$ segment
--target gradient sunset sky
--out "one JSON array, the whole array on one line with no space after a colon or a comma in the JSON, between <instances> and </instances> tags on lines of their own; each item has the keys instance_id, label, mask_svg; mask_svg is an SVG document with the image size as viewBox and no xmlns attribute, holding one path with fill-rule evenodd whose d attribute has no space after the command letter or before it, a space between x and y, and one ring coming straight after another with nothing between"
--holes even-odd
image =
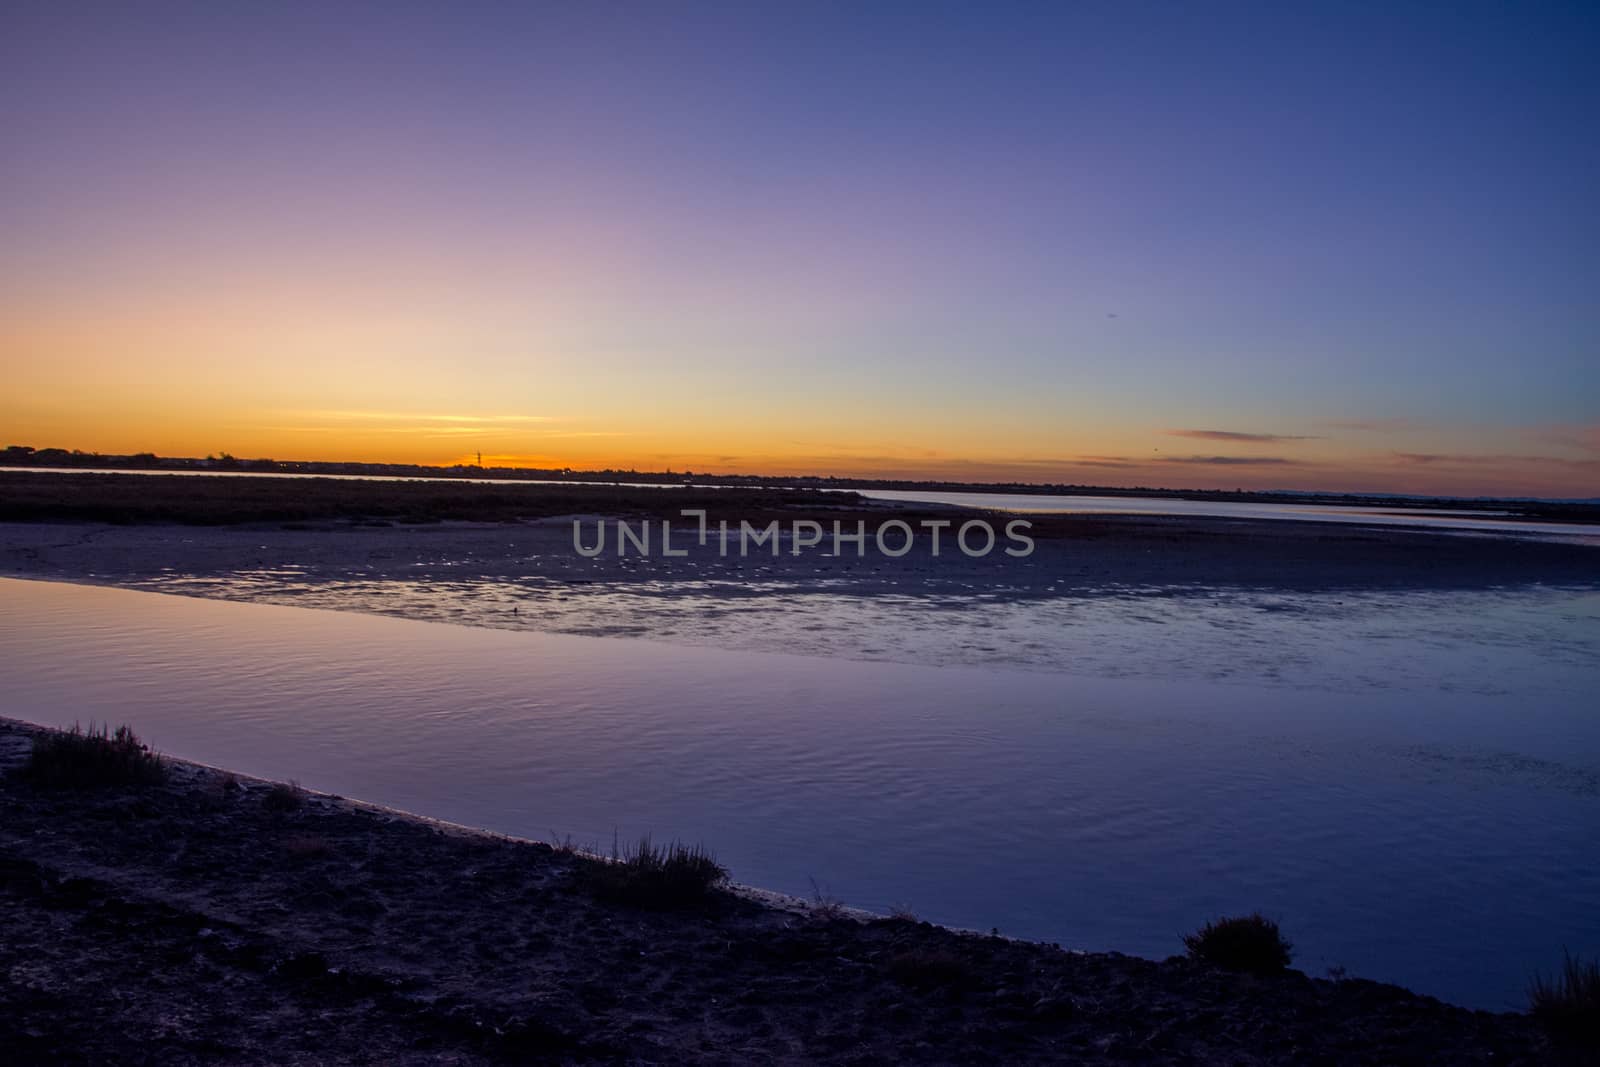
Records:
<instances>
[{"instance_id":1,"label":"gradient sunset sky","mask_svg":"<svg viewBox=\"0 0 1600 1067\"><path fill-rule=\"evenodd\" d=\"M454 463L480 450L489 464L1204 486L1600 497L1600 4L1510 4L112 4L6 4L0 16L0 443L105 451Z\"/></svg>"}]
</instances>

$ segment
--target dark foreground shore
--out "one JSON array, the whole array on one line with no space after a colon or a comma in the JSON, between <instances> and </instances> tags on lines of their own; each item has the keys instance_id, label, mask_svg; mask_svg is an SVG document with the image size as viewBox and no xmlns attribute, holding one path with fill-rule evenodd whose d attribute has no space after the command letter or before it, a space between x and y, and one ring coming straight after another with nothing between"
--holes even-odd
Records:
<instances>
[{"instance_id":1,"label":"dark foreground shore","mask_svg":"<svg viewBox=\"0 0 1600 1067\"><path fill-rule=\"evenodd\" d=\"M49 789L17 775L42 729L0 719L0 1045L7 1063L863 1063L902 1062L1301 1064L1555 1063L1558 1051L1527 1016L1468 1011L1372 981L1235 974L1176 957L1162 962L958 933L905 918L863 920L823 907L764 902L747 893L717 890L688 902L616 899L596 877L597 861L539 843L515 841L169 760L164 784Z\"/></svg>"}]
</instances>

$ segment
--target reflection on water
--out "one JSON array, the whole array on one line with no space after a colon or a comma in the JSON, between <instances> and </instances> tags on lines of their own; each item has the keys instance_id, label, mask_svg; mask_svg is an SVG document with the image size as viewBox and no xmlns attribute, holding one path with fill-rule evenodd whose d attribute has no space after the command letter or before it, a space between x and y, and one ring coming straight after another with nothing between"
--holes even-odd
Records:
<instances>
[{"instance_id":1,"label":"reflection on water","mask_svg":"<svg viewBox=\"0 0 1600 1067\"><path fill-rule=\"evenodd\" d=\"M1403 506L1402 500L1389 507L1126 496L1101 496L1068 494L994 493L867 490L861 494L872 499L908 503L924 502L1021 512L1087 514L1124 514L1317 521L1375 526L1426 527L1448 531L1520 536L1585 543L1600 542L1600 527L1590 523L1527 521L1509 517L1510 512L1476 509Z\"/></svg>"},{"instance_id":2,"label":"reflection on water","mask_svg":"<svg viewBox=\"0 0 1600 1067\"><path fill-rule=\"evenodd\" d=\"M1595 599L1562 592L1456 602L1444 595L1416 610L1436 620L1418 637L1416 617L1384 624L1393 605L1220 600L1211 605L1132 595L1105 609L1059 602L1054 627L1006 620L1013 606L899 604L817 596L772 644L824 650L830 630L861 631L865 612L887 612L922 636L960 630L950 645L982 653L973 616L991 615L995 650L1024 630L1071 669L1066 652L1167 680L1132 680L1003 667L856 661L471 627L49 583L0 581L1 713L42 722L125 718L171 753L522 835L570 834L598 842L647 830L712 843L743 881L804 894L813 878L850 904L879 909L902 902L930 919L1086 947L1162 956L1178 950L1178 934L1219 913L1261 908L1284 922L1311 974L1333 965L1484 1007L1517 1003L1527 974L1569 950L1600 952L1600 866L1592 845L1600 825L1600 726L1589 704L1597 652ZM1376 676L1332 690L1336 672L1368 653L1399 671L1398 689ZM1215 683L1185 672L1260 681L1271 664L1281 683L1306 675L1325 688ZM1229 666L1173 663L1196 640L1209 640ZM445 617L463 597L397 589ZM706 638L773 624L771 613L705 629ZM1457 693L1425 684L1428 677L1461 679ZM1410 654L1438 660L1406 669Z\"/></svg>"},{"instance_id":3,"label":"reflection on water","mask_svg":"<svg viewBox=\"0 0 1600 1067\"><path fill-rule=\"evenodd\" d=\"M118 583L157 591L363 612L478 626L600 636L643 636L688 645L932 665L994 665L1107 677L1194 679L1335 689L1412 688L1519 695L1580 691L1600 676L1600 593L1555 589L1295 593L1186 586L1180 588L1099 586L1089 595L1012 598L1004 586L978 583L906 581L906 593L858 594L859 580L819 580L751 579L570 582L546 577L490 578L474 574L453 580L335 579L288 566L205 576L177 572Z\"/></svg>"}]
</instances>

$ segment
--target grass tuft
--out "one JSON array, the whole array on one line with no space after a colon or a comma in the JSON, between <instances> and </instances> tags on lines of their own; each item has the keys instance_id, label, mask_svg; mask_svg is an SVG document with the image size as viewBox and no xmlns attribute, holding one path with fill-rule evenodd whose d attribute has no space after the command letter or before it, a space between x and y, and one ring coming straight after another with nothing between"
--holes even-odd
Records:
<instances>
[{"instance_id":1,"label":"grass tuft","mask_svg":"<svg viewBox=\"0 0 1600 1067\"><path fill-rule=\"evenodd\" d=\"M298 811L304 805L304 792L296 781L285 783L275 783L270 786L263 797L262 804L265 809L272 812L287 813Z\"/></svg>"},{"instance_id":2,"label":"grass tuft","mask_svg":"<svg viewBox=\"0 0 1600 1067\"><path fill-rule=\"evenodd\" d=\"M1581 1046L1593 1053L1600 1053L1600 960L1588 960L1565 953L1562 969L1550 978L1537 973L1528 985L1529 1013L1541 1023L1552 1037L1562 1042Z\"/></svg>"},{"instance_id":3,"label":"grass tuft","mask_svg":"<svg viewBox=\"0 0 1600 1067\"><path fill-rule=\"evenodd\" d=\"M844 918L846 911L842 900L831 895L825 886L819 884L815 878L807 876L812 889L809 913L813 918L829 922Z\"/></svg>"},{"instance_id":4,"label":"grass tuft","mask_svg":"<svg viewBox=\"0 0 1600 1067\"><path fill-rule=\"evenodd\" d=\"M1229 970L1261 974L1275 973L1284 970L1292 959L1292 944L1282 936L1276 923L1256 913L1247 916L1218 919L1183 939L1189 954L1194 959Z\"/></svg>"},{"instance_id":5,"label":"grass tuft","mask_svg":"<svg viewBox=\"0 0 1600 1067\"><path fill-rule=\"evenodd\" d=\"M592 860L582 868L584 878L591 891L600 898L637 907L659 910L677 910L698 907L708 902L714 892L727 880L728 872L709 851L700 845L690 846L677 842L657 847L647 834L632 848L620 849L614 844L612 858Z\"/></svg>"},{"instance_id":6,"label":"grass tuft","mask_svg":"<svg viewBox=\"0 0 1600 1067\"><path fill-rule=\"evenodd\" d=\"M596 847L592 845L579 845L570 833L563 835L551 831L548 843L553 852L557 855L567 857L574 857L591 855L596 852Z\"/></svg>"},{"instance_id":7,"label":"grass tuft","mask_svg":"<svg viewBox=\"0 0 1600 1067\"><path fill-rule=\"evenodd\" d=\"M150 750L126 724L111 732L108 726L97 727L91 723L86 731L76 723L70 731L52 732L36 737L29 760L16 772L20 778L36 786L48 788L84 788L159 784L166 780L166 768L159 756Z\"/></svg>"}]
</instances>

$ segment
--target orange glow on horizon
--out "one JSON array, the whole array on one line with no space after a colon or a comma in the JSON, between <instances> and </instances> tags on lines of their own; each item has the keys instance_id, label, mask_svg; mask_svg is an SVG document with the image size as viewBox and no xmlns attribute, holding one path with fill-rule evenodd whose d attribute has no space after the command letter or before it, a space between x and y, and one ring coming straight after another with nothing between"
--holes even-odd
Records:
<instances>
[{"instance_id":1,"label":"orange glow on horizon","mask_svg":"<svg viewBox=\"0 0 1600 1067\"><path fill-rule=\"evenodd\" d=\"M1346 444L1183 440L1187 433L1156 429L1115 432L1058 455L985 449L977 442L964 454L953 449L909 448L880 440L853 447L800 447L780 452L762 435L731 434L711 448L716 434L579 429L557 417L505 414L338 412L335 426L313 421L293 425L272 419L219 420L214 430L197 416L147 425L135 420L96 419L92 426L11 418L3 445L57 447L109 454L148 452L177 458L230 454L242 459L419 464L427 466L474 465L480 452L485 467L877 478L888 480L1050 484L1187 489L1292 489L1472 496L1487 495L1589 497L1600 478L1600 461L1582 458L1411 449L1353 448Z\"/></svg>"},{"instance_id":2,"label":"orange glow on horizon","mask_svg":"<svg viewBox=\"0 0 1600 1067\"><path fill-rule=\"evenodd\" d=\"M0 317L0 357L16 372L0 405L0 444L196 457L227 452L242 458L448 465L471 462L481 450L486 466L598 469L1204 489L1268 489L1586 498L1600 495L1600 428L1593 424L1507 426L1308 414L1273 418L1214 408L1198 416L1175 404L1156 411L1086 395L1062 401L1049 390L1014 389L1001 397L986 396L984 385L891 378L843 391L803 363L684 362L558 346L517 357L492 349L480 360L445 360L433 354L489 344L485 325L469 331L445 319L309 308L283 321L223 300L205 308L111 307L96 316L18 307Z\"/></svg>"}]
</instances>

